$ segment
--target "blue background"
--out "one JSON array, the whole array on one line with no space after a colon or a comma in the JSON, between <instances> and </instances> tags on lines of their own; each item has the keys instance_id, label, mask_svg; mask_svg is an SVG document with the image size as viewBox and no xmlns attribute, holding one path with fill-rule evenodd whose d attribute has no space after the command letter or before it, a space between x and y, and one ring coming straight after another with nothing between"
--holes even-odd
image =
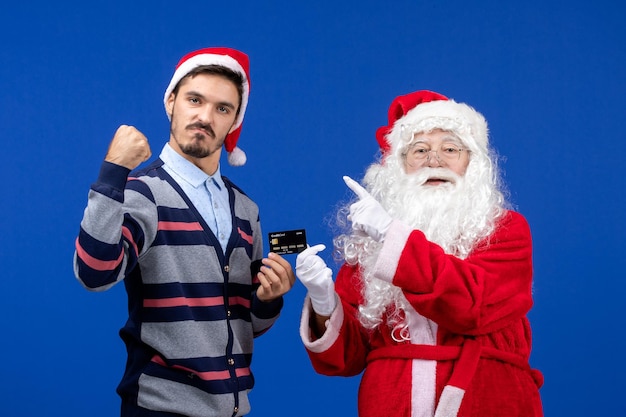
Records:
<instances>
[{"instance_id":1,"label":"blue background","mask_svg":"<svg viewBox=\"0 0 626 417\"><path fill-rule=\"evenodd\" d=\"M351 196L340 177L347 174L359 180L377 153L374 130L386 122L387 107L395 96L429 88L474 106L489 119L492 143L505 160L502 165L514 205L529 219L534 237L535 305L530 314L535 342L530 364L543 371L547 382L541 390L546 416L626 415L621 359L626 349L624 330L625 204L624 151L626 28L618 4L604 0L591 2L547 1L508 2L496 1L242 1L238 2L109 0L88 2L12 2L0 11L0 99L2 206L0 221L0 266L1 365L0 416L115 416L120 403L114 391L123 370L125 351L117 332L125 320L125 292L121 285L105 293L87 293L72 276L74 240L90 186L118 124L133 124L147 135L156 155L167 140L169 126L161 101L177 60L186 52L206 46L231 46L247 52L251 59L251 98L239 144L250 158L242 169L222 164L224 172L256 200L261 209L264 232L305 227L310 242L330 245L334 233L328 222L339 204ZM254 416L356 416L356 397L359 378L330 378L314 374L300 341L297 328L305 289L299 282L287 296L283 315L273 330L257 341L253 366L258 384L251 394Z\"/></svg>"}]
</instances>

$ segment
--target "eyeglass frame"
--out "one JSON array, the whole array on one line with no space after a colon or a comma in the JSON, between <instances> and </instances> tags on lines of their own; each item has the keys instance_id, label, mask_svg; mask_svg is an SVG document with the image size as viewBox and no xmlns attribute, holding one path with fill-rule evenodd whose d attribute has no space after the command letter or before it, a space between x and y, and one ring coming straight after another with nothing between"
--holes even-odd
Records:
<instances>
[{"instance_id":1,"label":"eyeglass frame","mask_svg":"<svg viewBox=\"0 0 626 417\"><path fill-rule=\"evenodd\" d=\"M431 153L434 152L436 157L439 162L453 163L459 161L462 152L471 152L469 149L461 147L460 145L452 143L444 143L437 149L428 149L425 147L420 148L421 152L415 152L410 155L412 155L411 159L414 161L424 162L428 163L430 161ZM426 142L415 142L407 147L406 151L402 152L403 158L408 161L410 152L412 150L420 145L424 145ZM439 155L439 151L447 149L453 148L457 157L450 157L443 153L442 152L443 157Z\"/></svg>"}]
</instances>

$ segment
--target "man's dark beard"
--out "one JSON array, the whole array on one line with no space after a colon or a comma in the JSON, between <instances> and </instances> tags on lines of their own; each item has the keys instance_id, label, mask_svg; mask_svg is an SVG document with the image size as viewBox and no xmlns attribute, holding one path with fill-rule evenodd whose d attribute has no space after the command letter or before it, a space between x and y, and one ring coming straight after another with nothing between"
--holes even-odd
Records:
<instances>
[{"instance_id":1,"label":"man's dark beard","mask_svg":"<svg viewBox=\"0 0 626 417\"><path fill-rule=\"evenodd\" d=\"M224 137L217 145L215 149L205 148L200 144L205 140L205 135L197 132L194 136L196 141L186 145L179 145L183 153L194 158L204 158L209 156L221 149L225 139ZM186 126L186 129L194 129L198 128L204 130L209 137L213 138L217 138L215 133L210 125L197 122Z\"/></svg>"},{"instance_id":2,"label":"man's dark beard","mask_svg":"<svg viewBox=\"0 0 626 417\"><path fill-rule=\"evenodd\" d=\"M196 141L182 146L180 147L183 153L194 158L204 158L209 156L213 154L220 149L223 143L223 139L219 145L214 149L207 148L202 146L201 143L204 139L202 134L195 134Z\"/></svg>"}]
</instances>

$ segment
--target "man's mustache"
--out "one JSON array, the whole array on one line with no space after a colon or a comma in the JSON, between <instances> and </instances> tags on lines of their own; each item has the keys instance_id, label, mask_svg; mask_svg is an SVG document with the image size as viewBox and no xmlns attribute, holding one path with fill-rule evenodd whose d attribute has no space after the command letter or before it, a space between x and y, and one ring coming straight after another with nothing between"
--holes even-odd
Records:
<instances>
[{"instance_id":1,"label":"man's mustache","mask_svg":"<svg viewBox=\"0 0 626 417\"><path fill-rule=\"evenodd\" d=\"M216 136L211 126L200 122L196 122L186 126L187 131L188 130L195 129L199 129L204 130L207 134L213 138Z\"/></svg>"}]
</instances>

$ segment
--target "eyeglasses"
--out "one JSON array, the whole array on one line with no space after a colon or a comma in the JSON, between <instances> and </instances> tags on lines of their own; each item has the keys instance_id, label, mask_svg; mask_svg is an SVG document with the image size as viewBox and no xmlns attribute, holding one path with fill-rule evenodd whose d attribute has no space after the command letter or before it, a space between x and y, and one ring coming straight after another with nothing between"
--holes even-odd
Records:
<instances>
[{"instance_id":1,"label":"eyeglasses","mask_svg":"<svg viewBox=\"0 0 626 417\"><path fill-rule=\"evenodd\" d=\"M469 149L464 149L457 145L453 144L444 144L437 150L433 150L421 142L409 147L407 151L403 154L407 160L407 162L416 161L422 162L431 160L430 159L431 152L434 152L436 157L439 161L452 162L458 161L462 152L469 152Z\"/></svg>"}]
</instances>

